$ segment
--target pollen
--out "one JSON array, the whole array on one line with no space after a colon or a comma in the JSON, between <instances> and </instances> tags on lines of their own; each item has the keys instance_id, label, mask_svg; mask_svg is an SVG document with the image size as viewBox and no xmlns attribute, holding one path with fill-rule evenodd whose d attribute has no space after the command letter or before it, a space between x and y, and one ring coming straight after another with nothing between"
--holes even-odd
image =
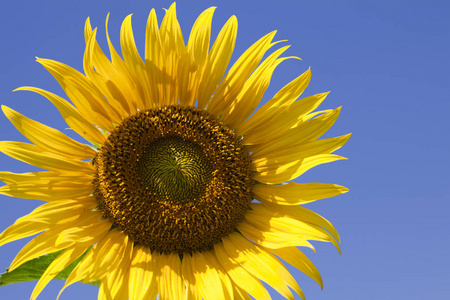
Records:
<instances>
[{"instance_id":1,"label":"pollen","mask_svg":"<svg viewBox=\"0 0 450 300\"><path fill-rule=\"evenodd\" d=\"M249 209L252 198L251 159L242 142L229 127L207 112L196 108L171 105L139 112L123 120L108 137L93 161L98 171L94 181L96 198L105 218L110 219L114 225L124 231L137 244L146 245L153 251L164 253L189 253L211 249L213 245L233 231Z\"/></svg>"}]
</instances>

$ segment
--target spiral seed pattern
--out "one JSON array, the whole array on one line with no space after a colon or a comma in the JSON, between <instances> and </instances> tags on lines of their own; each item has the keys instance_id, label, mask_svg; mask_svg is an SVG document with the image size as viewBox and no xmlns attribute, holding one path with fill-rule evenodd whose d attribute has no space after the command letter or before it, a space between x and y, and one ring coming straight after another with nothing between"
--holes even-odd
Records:
<instances>
[{"instance_id":1,"label":"spiral seed pattern","mask_svg":"<svg viewBox=\"0 0 450 300\"><path fill-rule=\"evenodd\" d=\"M207 112L193 107L184 107L171 105L139 112L123 120L108 137L106 142L100 148L94 163L98 172L94 180L95 194L105 218L110 219L114 225L130 236L136 244L147 245L151 250L163 253L189 253L211 249L213 245L235 229L237 224L242 221L252 199L251 161L248 153L240 140L231 129Z\"/></svg>"}]
</instances>

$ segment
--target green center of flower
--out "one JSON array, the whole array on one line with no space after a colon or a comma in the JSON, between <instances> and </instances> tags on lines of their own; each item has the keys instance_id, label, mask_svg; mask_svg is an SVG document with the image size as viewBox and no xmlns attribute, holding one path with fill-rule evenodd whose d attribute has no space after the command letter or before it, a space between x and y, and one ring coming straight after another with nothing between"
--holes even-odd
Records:
<instances>
[{"instance_id":1,"label":"green center of flower","mask_svg":"<svg viewBox=\"0 0 450 300\"><path fill-rule=\"evenodd\" d=\"M155 197L180 204L192 201L199 197L205 192L207 185L211 180L213 170L201 146L192 142L175 136L158 139L148 145L144 150L141 158L138 163L138 172L145 186L152 192Z\"/></svg>"},{"instance_id":2,"label":"green center of flower","mask_svg":"<svg viewBox=\"0 0 450 300\"><path fill-rule=\"evenodd\" d=\"M191 107L170 106L140 111L125 119L111 132L106 141L100 148L94 163L97 170L94 181L95 195L104 217L130 237L137 244L145 245L153 251L164 253L191 253L210 249L224 237L235 230L238 223L242 221L252 199L251 159L241 140L235 135L234 131L204 110Z\"/></svg>"}]
</instances>

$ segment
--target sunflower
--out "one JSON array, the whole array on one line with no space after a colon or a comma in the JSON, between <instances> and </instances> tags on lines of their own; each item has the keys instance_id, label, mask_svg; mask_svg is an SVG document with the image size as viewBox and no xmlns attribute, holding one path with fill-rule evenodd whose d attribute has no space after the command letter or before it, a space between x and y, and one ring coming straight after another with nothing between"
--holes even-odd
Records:
<instances>
[{"instance_id":1,"label":"sunflower","mask_svg":"<svg viewBox=\"0 0 450 300\"><path fill-rule=\"evenodd\" d=\"M7 184L0 188L0 193L14 197L41 200L47 202L18 220L0 235L0 245L37 234L18 254L11 265L10 271L39 256L62 251L42 275L30 297L34 300L49 281L78 258L82 257L68 277L62 290L74 283L101 281L98 299L205 299L267 299L271 298L261 281L265 282L286 298L294 299L291 289L303 297L302 291L279 258L301 270L322 285L320 273L297 246L313 248L311 240L331 242L339 249L339 236L330 221L299 205L348 192L343 186L321 183L298 183L291 181L317 165L343 159L332 153L346 143L350 135L319 139L336 121L341 109L315 111L328 94L324 93L298 99L310 82L310 69L291 81L256 111L275 69L286 57L281 56L288 46L278 49L263 59L267 51L275 45L273 31L249 47L226 72L234 48L237 31L237 19L233 15L223 27L210 49L211 22L215 8L206 9L194 23L186 46L178 23L175 2L167 11L159 27L154 9L150 13L146 27L145 59L141 58L134 41L130 15L123 21L120 34L122 57L115 50L106 31L111 59L107 58L96 41L96 32L87 18L84 31L86 44L83 63L84 74L62 63L46 59L37 59L57 80L72 103L43 89L24 87L17 89L36 92L51 101L71 128L91 144L86 145L4 106L3 111L13 124L31 143L0 141L0 152L46 171L19 174L0 172L0 179Z\"/></svg>"}]
</instances>

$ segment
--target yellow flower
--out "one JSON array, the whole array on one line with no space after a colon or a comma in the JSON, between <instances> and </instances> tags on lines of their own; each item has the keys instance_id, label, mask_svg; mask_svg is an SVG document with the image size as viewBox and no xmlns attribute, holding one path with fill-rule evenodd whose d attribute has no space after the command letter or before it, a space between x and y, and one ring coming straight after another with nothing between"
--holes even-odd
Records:
<instances>
[{"instance_id":1,"label":"yellow flower","mask_svg":"<svg viewBox=\"0 0 450 300\"><path fill-rule=\"evenodd\" d=\"M318 139L336 122L340 109L314 111L326 97L324 93L298 99L310 81L309 70L293 80L256 111L276 67L288 57L280 57L289 46L282 47L263 59L266 52L276 44L273 40L275 32L269 33L255 43L226 71L234 47L237 31L237 20L233 15L223 27L210 49L211 21L215 8L207 9L198 17L185 46L174 4L167 11L159 28L154 9L149 15L146 33L145 59L141 58L136 48L129 16L123 21L120 38L123 59L107 38L111 59L107 58L96 41L96 29L92 29L88 18L85 29L84 75L69 66L47 59L37 59L58 81L72 103L52 93L33 87L18 88L41 94L53 103L71 128L95 146L89 146L73 140L59 131L32 120L7 107L2 110L15 126L31 143L0 141L0 151L12 157L48 171L19 174L0 172L0 179L7 184L0 188L0 193L14 197L36 199L48 202L17 221L0 235L0 245L40 233L18 253L9 270L39 256L64 250L51 264L36 285L31 298L35 298L52 278L85 252L84 256L69 276L63 289L77 281L90 282L101 280L98 299L171 299L249 299L248 294L259 300L271 298L261 282L266 282L286 298L293 299L291 289L303 297L302 290L277 256L302 271L322 285L321 275L297 246L312 247L310 240L332 242L339 250L339 235L329 221L299 205L349 191L342 186L322 183L296 183L291 181L315 166L344 158L332 153L347 142L349 135L334 138Z\"/></svg>"}]
</instances>

